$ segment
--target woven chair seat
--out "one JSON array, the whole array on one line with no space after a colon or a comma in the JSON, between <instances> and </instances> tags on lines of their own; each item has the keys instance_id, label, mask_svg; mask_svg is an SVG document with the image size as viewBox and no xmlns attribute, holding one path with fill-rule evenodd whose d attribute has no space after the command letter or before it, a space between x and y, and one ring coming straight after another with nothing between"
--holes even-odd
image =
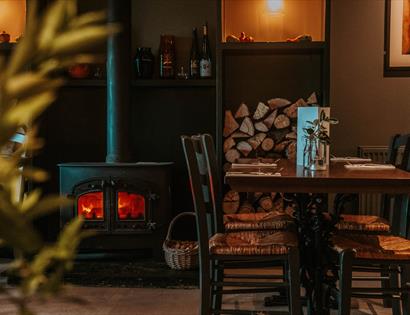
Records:
<instances>
[{"instance_id":1,"label":"woven chair seat","mask_svg":"<svg viewBox=\"0 0 410 315\"><path fill-rule=\"evenodd\" d=\"M230 214L224 215L224 225L226 231L232 231L255 230L283 230L289 227L293 222L293 218L289 214L282 212L276 211L272 211L267 213L252 213L234 214Z\"/></svg>"},{"instance_id":2,"label":"woven chair seat","mask_svg":"<svg viewBox=\"0 0 410 315\"><path fill-rule=\"evenodd\" d=\"M214 235L209 242L210 251L212 254L225 255L278 255L287 254L290 246L291 247L297 246L297 236L295 233L288 231L241 231L243 232L220 233Z\"/></svg>"},{"instance_id":3,"label":"woven chair seat","mask_svg":"<svg viewBox=\"0 0 410 315\"><path fill-rule=\"evenodd\" d=\"M390 232L390 225L388 221L382 218L377 216L367 215L352 215L342 214L340 222L336 224L336 228L341 231L352 231L375 232Z\"/></svg>"},{"instance_id":4,"label":"woven chair seat","mask_svg":"<svg viewBox=\"0 0 410 315\"><path fill-rule=\"evenodd\" d=\"M341 233L332 237L332 242L335 250L339 252L348 249L352 249L356 251L355 257L365 259L392 260L405 260L410 259L410 240L398 236L382 235L349 234Z\"/></svg>"}]
</instances>

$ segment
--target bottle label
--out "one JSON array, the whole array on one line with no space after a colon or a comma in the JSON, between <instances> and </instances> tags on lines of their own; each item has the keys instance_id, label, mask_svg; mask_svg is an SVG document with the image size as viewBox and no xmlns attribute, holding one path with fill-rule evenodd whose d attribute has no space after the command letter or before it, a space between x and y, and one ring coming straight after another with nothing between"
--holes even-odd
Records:
<instances>
[{"instance_id":1,"label":"bottle label","mask_svg":"<svg viewBox=\"0 0 410 315\"><path fill-rule=\"evenodd\" d=\"M198 60L191 60L190 63L190 73L192 77L193 75L193 77L198 75L199 73L199 69Z\"/></svg>"},{"instance_id":2,"label":"bottle label","mask_svg":"<svg viewBox=\"0 0 410 315\"><path fill-rule=\"evenodd\" d=\"M200 62L200 77L211 77L212 75L212 68L211 61L208 59L202 59Z\"/></svg>"}]
</instances>

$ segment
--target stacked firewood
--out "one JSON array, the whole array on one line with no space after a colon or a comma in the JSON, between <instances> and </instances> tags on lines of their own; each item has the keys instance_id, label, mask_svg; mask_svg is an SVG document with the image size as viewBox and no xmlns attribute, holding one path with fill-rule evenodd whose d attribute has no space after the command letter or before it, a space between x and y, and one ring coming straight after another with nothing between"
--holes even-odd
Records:
<instances>
[{"instance_id":1,"label":"stacked firewood","mask_svg":"<svg viewBox=\"0 0 410 315\"><path fill-rule=\"evenodd\" d=\"M292 160L296 160L297 122L298 107L305 106L311 106L318 103L316 94L312 93L306 101L302 98L292 102L286 99L280 98L269 99L266 103L262 102L258 103L252 112L246 103L241 103L238 107L236 111L226 110L223 133L224 139L223 148L225 159L224 170L229 169L230 165L244 158L259 158L266 159L287 158ZM284 210L283 200L280 194L273 193L269 194L256 193L250 196L248 194L246 198L240 197L239 193L232 191L228 191L224 197L223 209L225 213L237 213L277 211Z\"/></svg>"}]
</instances>

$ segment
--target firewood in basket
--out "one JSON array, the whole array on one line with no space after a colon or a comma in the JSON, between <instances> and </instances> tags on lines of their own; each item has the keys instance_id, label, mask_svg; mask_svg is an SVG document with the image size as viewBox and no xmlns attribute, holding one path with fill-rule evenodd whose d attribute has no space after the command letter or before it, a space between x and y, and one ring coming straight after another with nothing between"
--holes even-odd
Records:
<instances>
[{"instance_id":1,"label":"firewood in basket","mask_svg":"<svg viewBox=\"0 0 410 315\"><path fill-rule=\"evenodd\" d=\"M238 131L234 132L231 136L233 138L247 138L251 137L247 134L240 131Z\"/></svg>"},{"instance_id":2,"label":"firewood in basket","mask_svg":"<svg viewBox=\"0 0 410 315\"><path fill-rule=\"evenodd\" d=\"M248 142L242 141L237 144L237 150L241 152L246 158L252 150L252 147Z\"/></svg>"},{"instance_id":3,"label":"firewood in basket","mask_svg":"<svg viewBox=\"0 0 410 315\"><path fill-rule=\"evenodd\" d=\"M278 115L274 121L274 125L277 129L281 129L289 127L290 123L290 121L288 117L285 115L281 114L279 115Z\"/></svg>"},{"instance_id":4,"label":"firewood in basket","mask_svg":"<svg viewBox=\"0 0 410 315\"><path fill-rule=\"evenodd\" d=\"M250 118L248 117L246 117L243 121L241 125L239 130L251 136L253 136L255 132L254 126Z\"/></svg>"},{"instance_id":5,"label":"firewood in basket","mask_svg":"<svg viewBox=\"0 0 410 315\"><path fill-rule=\"evenodd\" d=\"M268 132L269 130L264 123L265 122L260 121L262 122L259 122L255 123L255 129L262 132Z\"/></svg>"},{"instance_id":6,"label":"firewood in basket","mask_svg":"<svg viewBox=\"0 0 410 315\"><path fill-rule=\"evenodd\" d=\"M286 154L288 159L291 160L296 160L296 141L292 141L287 147L286 150Z\"/></svg>"},{"instance_id":7,"label":"firewood in basket","mask_svg":"<svg viewBox=\"0 0 410 315\"><path fill-rule=\"evenodd\" d=\"M236 130L239 128L239 125L233 116L231 111L230 110L226 110L225 113L225 122L224 126L223 135L224 137L228 137L230 135Z\"/></svg>"},{"instance_id":8,"label":"firewood in basket","mask_svg":"<svg viewBox=\"0 0 410 315\"><path fill-rule=\"evenodd\" d=\"M266 137L266 134L264 133L259 133L254 136L248 139L248 142L255 151L261 144L262 142Z\"/></svg>"},{"instance_id":9,"label":"firewood in basket","mask_svg":"<svg viewBox=\"0 0 410 315\"><path fill-rule=\"evenodd\" d=\"M250 115L248 107L245 103L241 103L237 111L236 112L234 117L237 118L241 118L246 117Z\"/></svg>"},{"instance_id":10,"label":"firewood in basket","mask_svg":"<svg viewBox=\"0 0 410 315\"><path fill-rule=\"evenodd\" d=\"M278 110L274 110L268 117L263 120L263 122L268 129L270 129L272 126L276 117L277 117Z\"/></svg>"},{"instance_id":11,"label":"firewood in basket","mask_svg":"<svg viewBox=\"0 0 410 315\"><path fill-rule=\"evenodd\" d=\"M291 103L289 100L281 98L274 98L267 101L267 102L271 110L273 110L284 107L291 104Z\"/></svg>"},{"instance_id":12,"label":"firewood in basket","mask_svg":"<svg viewBox=\"0 0 410 315\"><path fill-rule=\"evenodd\" d=\"M262 149L266 152L267 152L273 149L274 145L274 142L272 138L265 138L262 143L261 146Z\"/></svg>"},{"instance_id":13,"label":"firewood in basket","mask_svg":"<svg viewBox=\"0 0 410 315\"><path fill-rule=\"evenodd\" d=\"M223 210L225 214L231 214L236 213L239 208L240 204L240 197L238 192L231 190L225 194L223 201Z\"/></svg>"},{"instance_id":14,"label":"firewood in basket","mask_svg":"<svg viewBox=\"0 0 410 315\"><path fill-rule=\"evenodd\" d=\"M318 102L317 97L315 92L314 92L308 97L307 102L307 104L318 104Z\"/></svg>"},{"instance_id":15,"label":"firewood in basket","mask_svg":"<svg viewBox=\"0 0 410 315\"><path fill-rule=\"evenodd\" d=\"M273 207L273 202L270 196L264 196L260 198L258 204L259 202L260 207L261 207L266 211L271 211Z\"/></svg>"},{"instance_id":16,"label":"firewood in basket","mask_svg":"<svg viewBox=\"0 0 410 315\"><path fill-rule=\"evenodd\" d=\"M253 116L253 119L257 120L261 119L268 113L269 109L270 108L263 103L264 102L259 102Z\"/></svg>"},{"instance_id":17,"label":"firewood in basket","mask_svg":"<svg viewBox=\"0 0 410 315\"><path fill-rule=\"evenodd\" d=\"M239 151L234 148L229 150L225 153L225 157L227 161L231 163L235 163L238 158L240 158L241 155L240 155Z\"/></svg>"},{"instance_id":18,"label":"firewood in basket","mask_svg":"<svg viewBox=\"0 0 410 315\"><path fill-rule=\"evenodd\" d=\"M276 144L273 150L275 151L273 152L279 153L283 153L287 147L290 142L288 141L283 141L283 142Z\"/></svg>"},{"instance_id":19,"label":"firewood in basket","mask_svg":"<svg viewBox=\"0 0 410 315\"><path fill-rule=\"evenodd\" d=\"M225 153L231 149L231 148L235 146L236 143L235 142L233 138L231 137L229 137L225 139L223 146L224 153Z\"/></svg>"},{"instance_id":20,"label":"firewood in basket","mask_svg":"<svg viewBox=\"0 0 410 315\"><path fill-rule=\"evenodd\" d=\"M283 112L290 118L297 118L298 108L304 106L308 105L307 104L302 97L293 104L285 109L284 110Z\"/></svg>"},{"instance_id":21,"label":"firewood in basket","mask_svg":"<svg viewBox=\"0 0 410 315\"><path fill-rule=\"evenodd\" d=\"M244 202L243 202L241 206L240 205L238 213L251 213L255 212L255 210L252 205L252 204L246 201Z\"/></svg>"}]
</instances>

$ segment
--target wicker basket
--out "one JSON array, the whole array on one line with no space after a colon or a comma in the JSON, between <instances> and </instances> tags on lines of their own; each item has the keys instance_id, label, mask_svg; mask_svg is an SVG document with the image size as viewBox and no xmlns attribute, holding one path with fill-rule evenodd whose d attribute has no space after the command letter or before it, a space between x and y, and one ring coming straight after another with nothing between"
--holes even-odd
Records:
<instances>
[{"instance_id":1,"label":"wicker basket","mask_svg":"<svg viewBox=\"0 0 410 315\"><path fill-rule=\"evenodd\" d=\"M167 235L165 240L163 244L163 248L167 265L172 269L177 270L184 270L193 269L198 266L198 241L191 241L171 240L172 233L175 222L180 218L184 216L195 216L195 213L191 212L183 212L174 217L169 226Z\"/></svg>"}]
</instances>

